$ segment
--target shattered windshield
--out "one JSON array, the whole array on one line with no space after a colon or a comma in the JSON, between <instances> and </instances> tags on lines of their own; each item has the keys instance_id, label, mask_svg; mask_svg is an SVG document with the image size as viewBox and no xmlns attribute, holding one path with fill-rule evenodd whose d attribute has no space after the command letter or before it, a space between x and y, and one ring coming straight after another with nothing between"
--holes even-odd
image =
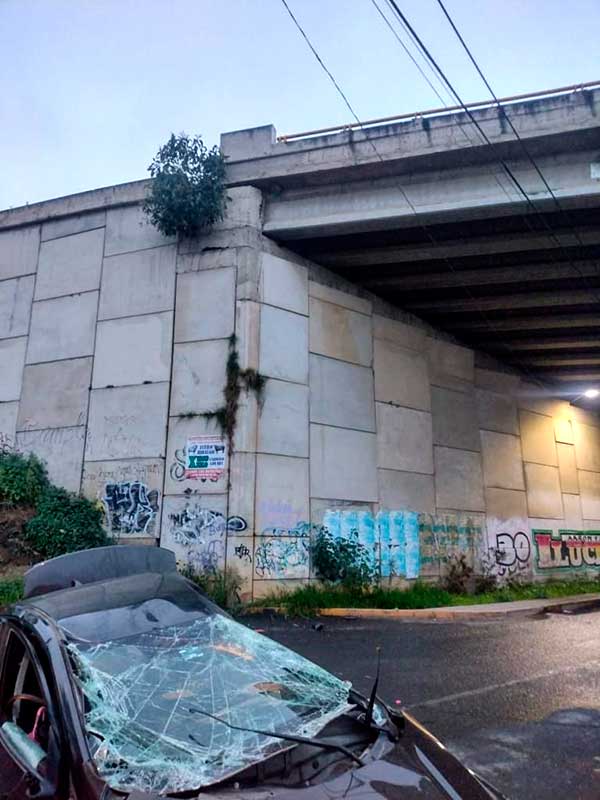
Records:
<instances>
[{"instance_id":1,"label":"shattered windshield","mask_svg":"<svg viewBox=\"0 0 600 800\"><path fill-rule=\"evenodd\" d=\"M348 709L349 685L293 652L221 614L182 608L169 599L155 598L122 609L102 610L102 633L116 633L125 611L131 635L100 641L83 635L91 629L98 633L98 613L91 612L62 620L76 677L85 699L85 722L91 749L98 771L112 788L166 793L192 790L218 781L291 745L256 733L235 730L192 709L208 712L234 725L313 737L331 720Z\"/></svg>"}]
</instances>

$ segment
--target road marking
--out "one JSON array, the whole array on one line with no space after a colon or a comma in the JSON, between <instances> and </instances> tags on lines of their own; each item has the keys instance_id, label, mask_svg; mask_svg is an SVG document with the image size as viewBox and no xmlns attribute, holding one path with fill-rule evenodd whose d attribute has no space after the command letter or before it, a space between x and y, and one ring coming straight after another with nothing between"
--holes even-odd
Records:
<instances>
[{"instance_id":1,"label":"road marking","mask_svg":"<svg viewBox=\"0 0 600 800\"><path fill-rule=\"evenodd\" d=\"M594 660L580 665L551 670L541 673L511 680L501 683L493 684L466 691L451 694L441 697L406 705L408 710L439 705L444 703L480 695L510 687L522 684L579 671L587 669L597 669L600 665L600 660Z\"/></svg>"}]
</instances>

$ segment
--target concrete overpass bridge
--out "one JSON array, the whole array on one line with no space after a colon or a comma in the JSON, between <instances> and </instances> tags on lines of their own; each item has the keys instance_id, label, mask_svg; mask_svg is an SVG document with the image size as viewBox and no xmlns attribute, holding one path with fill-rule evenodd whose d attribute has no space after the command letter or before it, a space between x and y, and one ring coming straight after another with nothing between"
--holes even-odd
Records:
<instances>
[{"instance_id":1,"label":"concrete overpass bridge","mask_svg":"<svg viewBox=\"0 0 600 800\"><path fill-rule=\"evenodd\" d=\"M518 140L499 108L489 106L472 110L480 131L463 111L420 113L398 121L277 138L272 125L222 135L221 145L228 158L228 173L231 186L255 185L264 193L263 234L456 337L459 341L494 355L508 365L549 382L571 399L600 381L600 87L584 86L505 103L502 107L519 134Z\"/></svg>"}]
</instances>

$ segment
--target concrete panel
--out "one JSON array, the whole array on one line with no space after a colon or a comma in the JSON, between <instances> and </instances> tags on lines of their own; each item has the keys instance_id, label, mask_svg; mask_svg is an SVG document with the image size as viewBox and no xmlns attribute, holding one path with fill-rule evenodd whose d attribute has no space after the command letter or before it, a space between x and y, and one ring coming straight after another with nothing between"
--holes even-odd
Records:
<instances>
[{"instance_id":1,"label":"concrete panel","mask_svg":"<svg viewBox=\"0 0 600 800\"><path fill-rule=\"evenodd\" d=\"M373 371L368 368L316 355L310 355L310 406L311 422L375 432L375 411L373 377Z\"/></svg>"},{"instance_id":2,"label":"concrete panel","mask_svg":"<svg viewBox=\"0 0 600 800\"><path fill-rule=\"evenodd\" d=\"M104 236L104 229L101 228L41 243L35 293L35 300L46 299L81 292L99 289L103 254Z\"/></svg>"},{"instance_id":3,"label":"concrete panel","mask_svg":"<svg viewBox=\"0 0 600 800\"><path fill-rule=\"evenodd\" d=\"M555 436L556 442L573 445L574 443L573 427L570 418L555 418L554 421Z\"/></svg>"},{"instance_id":4,"label":"concrete panel","mask_svg":"<svg viewBox=\"0 0 600 800\"><path fill-rule=\"evenodd\" d=\"M426 347L426 334L424 329L376 314L373 314L373 333L375 338L390 341L405 348L424 352Z\"/></svg>"},{"instance_id":5,"label":"concrete panel","mask_svg":"<svg viewBox=\"0 0 600 800\"><path fill-rule=\"evenodd\" d=\"M92 355L94 351L94 344L98 291L36 302L33 305L31 325L27 355L27 363L34 363Z\"/></svg>"},{"instance_id":6,"label":"concrete panel","mask_svg":"<svg viewBox=\"0 0 600 800\"><path fill-rule=\"evenodd\" d=\"M304 315L308 315L308 269L304 267L267 253L262 253L261 258L260 296L262 302Z\"/></svg>"},{"instance_id":7,"label":"concrete panel","mask_svg":"<svg viewBox=\"0 0 600 800\"><path fill-rule=\"evenodd\" d=\"M0 232L0 280L35 273L37 264L40 235L40 230L39 226L35 226Z\"/></svg>"},{"instance_id":8,"label":"concrete panel","mask_svg":"<svg viewBox=\"0 0 600 800\"><path fill-rule=\"evenodd\" d=\"M136 317L117 319L98 323L92 386L96 388L167 381L170 377L171 357L172 313L166 312L159 314L153 314Z\"/></svg>"},{"instance_id":9,"label":"concrete panel","mask_svg":"<svg viewBox=\"0 0 600 800\"><path fill-rule=\"evenodd\" d=\"M16 437L17 448L24 453L33 452L41 458L46 464L50 481L72 492L78 492L80 488L85 432L85 427L51 429L19 432Z\"/></svg>"},{"instance_id":10,"label":"concrete panel","mask_svg":"<svg viewBox=\"0 0 600 800\"><path fill-rule=\"evenodd\" d=\"M558 443L557 448L559 472L561 488L563 493L579 494L579 489L574 445Z\"/></svg>"},{"instance_id":11,"label":"concrete panel","mask_svg":"<svg viewBox=\"0 0 600 800\"><path fill-rule=\"evenodd\" d=\"M575 405L565 404L565 408L561 411L563 417L570 418L573 422L577 422L591 426L600 427L600 418L599 414Z\"/></svg>"},{"instance_id":12,"label":"concrete panel","mask_svg":"<svg viewBox=\"0 0 600 800\"><path fill-rule=\"evenodd\" d=\"M563 511L558 468L539 464L525 463L525 470L529 516L538 518L553 519L563 517Z\"/></svg>"},{"instance_id":13,"label":"concrete panel","mask_svg":"<svg viewBox=\"0 0 600 800\"><path fill-rule=\"evenodd\" d=\"M436 504L438 508L461 511L485 511L481 457L478 453L437 446L434 449L435 470Z\"/></svg>"},{"instance_id":14,"label":"concrete panel","mask_svg":"<svg viewBox=\"0 0 600 800\"><path fill-rule=\"evenodd\" d=\"M75 215L46 222L42 224L41 233L41 240L42 242L60 237L72 235L97 228L101 228L105 226L106 218L106 212L104 210L88 213Z\"/></svg>"},{"instance_id":15,"label":"concrete panel","mask_svg":"<svg viewBox=\"0 0 600 800\"><path fill-rule=\"evenodd\" d=\"M230 460L230 479L229 502L230 514L242 517L246 523L246 529L241 535L253 535L254 531L255 509L256 463L256 455L252 453L242 453L236 450Z\"/></svg>"},{"instance_id":16,"label":"concrete panel","mask_svg":"<svg viewBox=\"0 0 600 800\"><path fill-rule=\"evenodd\" d=\"M5 449L12 449L15 443L15 437L19 402L0 402L0 454Z\"/></svg>"},{"instance_id":17,"label":"concrete panel","mask_svg":"<svg viewBox=\"0 0 600 800\"><path fill-rule=\"evenodd\" d=\"M519 434L516 404L513 398L507 395L485 389L477 388L475 392L475 398L478 422L480 429L517 435Z\"/></svg>"},{"instance_id":18,"label":"concrete panel","mask_svg":"<svg viewBox=\"0 0 600 800\"><path fill-rule=\"evenodd\" d=\"M0 339L9 337L24 336L28 334L35 279L33 275L9 280L0 281Z\"/></svg>"},{"instance_id":19,"label":"concrete panel","mask_svg":"<svg viewBox=\"0 0 600 800\"><path fill-rule=\"evenodd\" d=\"M474 379L474 354L472 350L438 339L427 337L426 346L429 363L429 372L432 385L463 391L471 391Z\"/></svg>"},{"instance_id":20,"label":"concrete panel","mask_svg":"<svg viewBox=\"0 0 600 800\"><path fill-rule=\"evenodd\" d=\"M434 476L421 474L391 470L378 469L379 503L382 508L391 509L406 509L420 512L435 513Z\"/></svg>"},{"instance_id":21,"label":"concrete panel","mask_svg":"<svg viewBox=\"0 0 600 800\"><path fill-rule=\"evenodd\" d=\"M12 401L19 400L21 393L23 370L27 341L26 337L12 339L8 339L0 342L0 402Z\"/></svg>"},{"instance_id":22,"label":"concrete panel","mask_svg":"<svg viewBox=\"0 0 600 800\"><path fill-rule=\"evenodd\" d=\"M517 392L517 403L519 408L540 414L557 417L569 417L571 414L571 408L568 402L559 400L549 395L549 391L534 384L522 381Z\"/></svg>"},{"instance_id":23,"label":"concrete panel","mask_svg":"<svg viewBox=\"0 0 600 800\"><path fill-rule=\"evenodd\" d=\"M392 406L376 402L377 430L377 447L378 453L377 466L383 468L429 474L433 473L432 426L431 413ZM327 496L336 496L334 493Z\"/></svg>"},{"instance_id":24,"label":"concrete panel","mask_svg":"<svg viewBox=\"0 0 600 800\"><path fill-rule=\"evenodd\" d=\"M161 540L160 545L174 551L178 563L190 565L196 572L202 572L225 569L227 532L226 515L226 495L221 495L182 497L170 496L164 498L163 507Z\"/></svg>"},{"instance_id":25,"label":"concrete panel","mask_svg":"<svg viewBox=\"0 0 600 800\"><path fill-rule=\"evenodd\" d=\"M105 258L103 266L102 281L98 319L106 319L171 310L174 305L176 245Z\"/></svg>"},{"instance_id":26,"label":"concrete panel","mask_svg":"<svg viewBox=\"0 0 600 800\"><path fill-rule=\"evenodd\" d=\"M118 460L126 458L159 458L164 456L168 400L168 384L158 384L107 389L95 389L91 392L86 445L86 461L107 460Z\"/></svg>"},{"instance_id":27,"label":"concrete panel","mask_svg":"<svg viewBox=\"0 0 600 800\"><path fill-rule=\"evenodd\" d=\"M558 464L556 452L554 425L552 418L544 415L521 410L519 414L523 459L525 461L553 466Z\"/></svg>"},{"instance_id":28,"label":"concrete panel","mask_svg":"<svg viewBox=\"0 0 600 800\"><path fill-rule=\"evenodd\" d=\"M236 270L234 266L202 272L179 274L177 280L175 330L175 342L181 342L208 339L227 338L234 332Z\"/></svg>"},{"instance_id":29,"label":"concrete panel","mask_svg":"<svg viewBox=\"0 0 600 800\"><path fill-rule=\"evenodd\" d=\"M163 459L137 459L96 462L85 462L83 472L82 493L90 499L99 501L103 505L106 531L112 536L118 538L157 538L160 534L160 526L164 464Z\"/></svg>"},{"instance_id":30,"label":"concrete panel","mask_svg":"<svg viewBox=\"0 0 600 800\"><path fill-rule=\"evenodd\" d=\"M574 421L573 426L577 467L580 469L600 472L600 429L594 426Z\"/></svg>"},{"instance_id":31,"label":"concrete panel","mask_svg":"<svg viewBox=\"0 0 600 800\"><path fill-rule=\"evenodd\" d=\"M577 495L563 493L562 498L564 514L564 527L577 530L583 530L583 520L581 498Z\"/></svg>"},{"instance_id":32,"label":"concrete panel","mask_svg":"<svg viewBox=\"0 0 600 800\"><path fill-rule=\"evenodd\" d=\"M170 417L169 423L164 494L218 494L227 492L228 480L227 471L217 480L213 481L185 477L185 466L187 442L193 437L204 435L213 435L222 436L221 432L214 420L208 420L200 416L194 417Z\"/></svg>"},{"instance_id":33,"label":"concrete panel","mask_svg":"<svg viewBox=\"0 0 600 800\"><path fill-rule=\"evenodd\" d=\"M265 534L284 535L295 528L298 523L309 521L309 466L308 459L301 459L282 456L258 454L256 466L256 496L255 529L257 534Z\"/></svg>"},{"instance_id":34,"label":"concrete panel","mask_svg":"<svg viewBox=\"0 0 600 800\"><path fill-rule=\"evenodd\" d=\"M367 366L372 366L372 325L370 316L310 297L310 351L319 354Z\"/></svg>"},{"instance_id":35,"label":"concrete panel","mask_svg":"<svg viewBox=\"0 0 600 800\"><path fill-rule=\"evenodd\" d=\"M520 379L518 375L494 370L479 368L475 367L475 385L479 388L502 394L506 394L511 396L515 395L520 384Z\"/></svg>"},{"instance_id":36,"label":"concrete panel","mask_svg":"<svg viewBox=\"0 0 600 800\"><path fill-rule=\"evenodd\" d=\"M375 399L382 402L389 402L412 408L429 411L431 407L431 396L427 361L423 355L414 351L403 347L389 340L374 339L374 348Z\"/></svg>"},{"instance_id":37,"label":"concrete panel","mask_svg":"<svg viewBox=\"0 0 600 800\"><path fill-rule=\"evenodd\" d=\"M140 206L129 206L109 209L106 215L105 255L108 256L116 254L151 248L176 242L176 237L165 237L149 223Z\"/></svg>"},{"instance_id":38,"label":"concrete panel","mask_svg":"<svg viewBox=\"0 0 600 800\"><path fill-rule=\"evenodd\" d=\"M174 348L173 373L171 391L171 402L170 415L175 416L182 414L198 414L213 410L222 406L224 401L223 392L226 381L226 366L228 355L228 343L225 339L177 344Z\"/></svg>"},{"instance_id":39,"label":"concrete panel","mask_svg":"<svg viewBox=\"0 0 600 800\"><path fill-rule=\"evenodd\" d=\"M372 311L372 303L368 300L347 292L324 285L315 281L309 281L309 296L341 306L345 308L365 314L370 315Z\"/></svg>"},{"instance_id":40,"label":"concrete panel","mask_svg":"<svg viewBox=\"0 0 600 800\"><path fill-rule=\"evenodd\" d=\"M86 424L87 411L92 365L92 357L79 359L51 362L27 366L24 371L23 384L18 423L19 430L25 430L81 426Z\"/></svg>"},{"instance_id":41,"label":"concrete panel","mask_svg":"<svg viewBox=\"0 0 600 800\"><path fill-rule=\"evenodd\" d=\"M258 423L258 450L263 453L268 453L302 457L308 457L308 438L309 390L307 386L270 379L266 385L263 404Z\"/></svg>"},{"instance_id":42,"label":"concrete panel","mask_svg":"<svg viewBox=\"0 0 600 800\"><path fill-rule=\"evenodd\" d=\"M310 445L311 467L310 471L311 497L334 497L347 500L374 502L378 500L377 473L377 438L374 434L320 425L312 424L310 431Z\"/></svg>"},{"instance_id":43,"label":"concrete panel","mask_svg":"<svg viewBox=\"0 0 600 800\"><path fill-rule=\"evenodd\" d=\"M506 434L486 431L481 431L483 466L485 487L525 490L520 442L518 437Z\"/></svg>"},{"instance_id":44,"label":"concrete panel","mask_svg":"<svg viewBox=\"0 0 600 800\"><path fill-rule=\"evenodd\" d=\"M302 535L286 536L276 535L274 536L258 536L255 541L254 554L254 568L255 586L268 579L270 584L275 579L280 579L287 584L290 579L309 579L310 550L309 537Z\"/></svg>"},{"instance_id":45,"label":"concrete panel","mask_svg":"<svg viewBox=\"0 0 600 800\"><path fill-rule=\"evenodd\" d=\"M522 519L527 518L528 514L526 495L525 491L521 491L493 488L486 488L485 493L486 515L490 517L501 520Z\"/></svg>"},{"instance_id":46,"label":"concrete panel","mask_svg":"<svg viewBox=\"0 0 600 800\"><path fill-rule=\"evenodd\" d=\"M431 391L432 403L433 443L435 444L467 450L479 451L481 447L474 395L458 392L437 387L432 387Z\"/></svg>"},{"instance_id":47,"label":"concrete panel","mask_svg":"<svg viewBox=\"0 0 600 800\"><path fill-rule=\"evenodd\" d=\"M260 348L259 363L261 373L267 376L302 383L308 383L308 320L303 316L269 306L261 306Z\"/></svg>"},{"instance_id":48,"label":"concrete panel","mask_svg":"<svg viewBox=\"0 0 600 800\"><path fill-rule=\"evenodd\" d=\"M600 473L579 470L579 484L581 488L581 503L584 519L600 519Z\"/></svg>"},{"instance_id":49,"label":"concrete panel","mask_svg":"<svg viewBox=\"0 0 600 800\"><path fill-rule=\"evenodd\" d=\"M230 532L227 537L226 544L226 566L228 574L234 573L237 577L240 584L240 597L242 601L252 600L253 562L253 555L254 541L253 536L235 535Z\"/></svg>"}]
</instances>

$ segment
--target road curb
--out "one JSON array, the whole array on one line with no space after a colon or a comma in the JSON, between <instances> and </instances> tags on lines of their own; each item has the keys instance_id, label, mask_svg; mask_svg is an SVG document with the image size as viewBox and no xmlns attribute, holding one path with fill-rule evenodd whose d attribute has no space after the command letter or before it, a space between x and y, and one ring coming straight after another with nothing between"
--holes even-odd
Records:
<instances>
[{"instance_id":1,"label":"road curb","mask_svg":"<svg viewBox=\"0 0 600 800\"><path fill-rule=\"evenodd\" d=\"M331 617L376 619L463 621L474 621L518 616L527 617L538 616L551 611L558 612L592 609L596 604L600 607L600 593L550 599L516 601L503 603L470 605L421 609L383 609L361 608L324 608L315 612L322 617ZM285 606L255 607L246 611L251 614L272 613L284 615L288 613Z\"/></svg>"}]
</instances>

